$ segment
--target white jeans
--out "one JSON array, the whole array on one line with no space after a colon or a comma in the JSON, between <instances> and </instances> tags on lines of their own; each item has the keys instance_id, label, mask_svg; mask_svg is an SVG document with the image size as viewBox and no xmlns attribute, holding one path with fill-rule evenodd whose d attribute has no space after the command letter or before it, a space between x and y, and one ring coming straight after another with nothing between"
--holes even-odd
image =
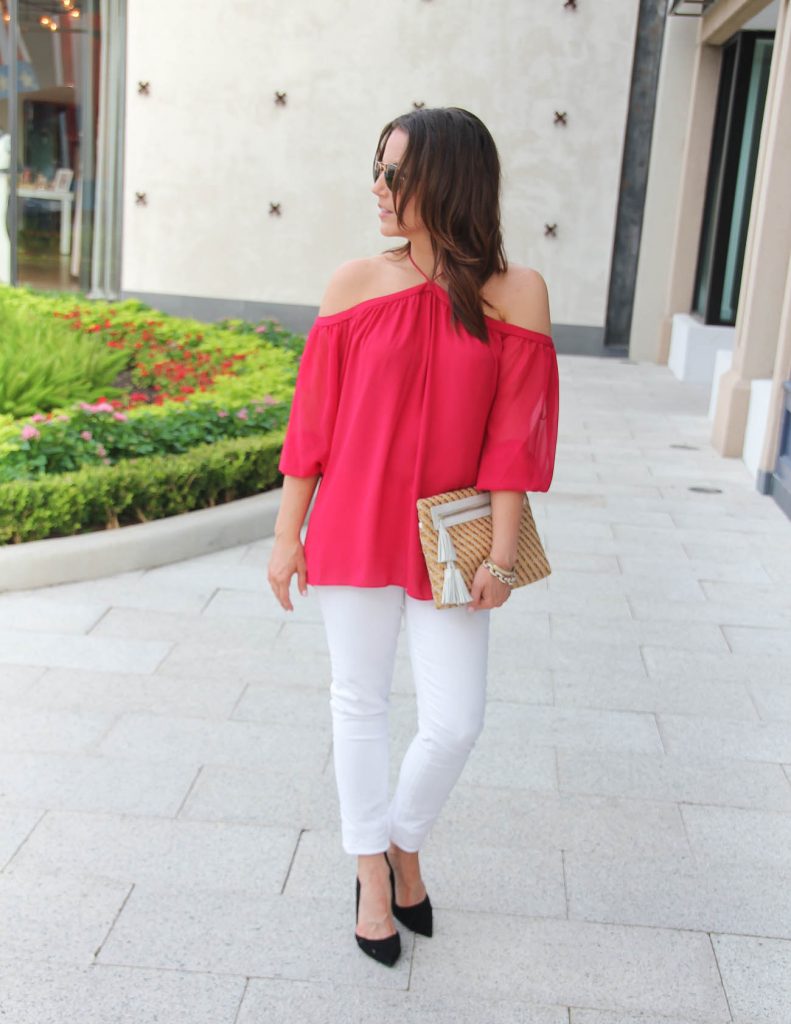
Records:
<instances>
[{"instance_id":1,"label":"white jeans","mask_svg":"<svg viewBox=\"0 0 791 1024\"><path fill-rule=\"evenodd\" d=\"M484 724L489 626L489 610L470 612L464 607L438 610L431 601L413 599L400 587L365 588L344 586L315 586L327 634L332 670L330 700L333 728L333 757L340 806L343 850L351 854L374 854L387 849L390 841L406 851L418 851L448 797ZM388 706L402 612L404 617L417 701L418 730L403 759L395 792L388 804L389 762Z\"/></svg>"}]
</instances>

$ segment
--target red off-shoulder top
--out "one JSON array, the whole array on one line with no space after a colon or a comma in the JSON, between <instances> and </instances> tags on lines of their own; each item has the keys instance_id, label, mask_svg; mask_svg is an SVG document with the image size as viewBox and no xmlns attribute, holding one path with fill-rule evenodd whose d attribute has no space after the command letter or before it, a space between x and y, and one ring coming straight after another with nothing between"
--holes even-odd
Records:
<instances>
[{"instance_id":1,"label":"red off-shoulder top","mask_svg":"<svg viewBox=\"0 0 791 1024\"><path fill-rule=\"evenodd\" d=\"M469 485L488 490L547 491L552 481L558 430L559 388L556 352L550 335L487 318L488 345L451 322L450 297L437 282L428 281L398 292L364 301L338 314L317 317L306 341L279 467L283 474L297 477L322 476L304 542L309 584L367 587L401 586L413 597L430 601L432 592L419 540L416 499Z\"/></svg>"}]
</instances>

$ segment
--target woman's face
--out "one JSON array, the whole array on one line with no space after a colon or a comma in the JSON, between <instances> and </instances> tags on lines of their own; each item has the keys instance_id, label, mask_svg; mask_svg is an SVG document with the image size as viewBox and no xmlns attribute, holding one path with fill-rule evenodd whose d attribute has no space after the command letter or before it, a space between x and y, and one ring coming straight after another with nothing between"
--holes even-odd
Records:
<instances>
[{"instance_id":1,"label":"woman's face","mask_svg":"<svg viewBox=\"0 0 791 1024\"><path fill-rule=\"evenodd\" d=\"M388 237L409 237L422 227L415 210L415 196L411 197L403 213L403 220L400 226L395 214L393 195L385 182L384 173L381 173L371 188L378 201L381 234ZM399 164L407 145L408 136L402 129L396 128L391 133L386 142L381 161L385 164Z\"/></svg>"}]
</instances>

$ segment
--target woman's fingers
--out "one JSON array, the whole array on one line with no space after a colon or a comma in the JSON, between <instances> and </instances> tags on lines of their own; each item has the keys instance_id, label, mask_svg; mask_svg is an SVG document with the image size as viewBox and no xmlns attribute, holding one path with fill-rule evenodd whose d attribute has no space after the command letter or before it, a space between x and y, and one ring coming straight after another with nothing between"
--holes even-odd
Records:
<instances>
[{"instance_id":1,"label":"woman's fingers","mask_svg":"<svg viewBox=\"0 0 791 1024\"><path fill-rule=\"evenodd\" d=\"M292 543L287 543L276 542L271 555L268 570L268 580L277 600L286 611L294 611L290 596L290 584L292 576L297 575L299 589L302 594L306 594L307 581L306 564L302 544L298 541Z\"/></svg>"}]
</instances>

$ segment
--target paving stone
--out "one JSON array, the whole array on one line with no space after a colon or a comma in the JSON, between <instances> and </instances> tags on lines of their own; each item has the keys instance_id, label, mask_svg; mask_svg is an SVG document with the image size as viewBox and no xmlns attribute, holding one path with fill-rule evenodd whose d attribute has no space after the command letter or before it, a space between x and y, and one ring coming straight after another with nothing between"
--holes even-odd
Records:
<instances>
[{"instance_id":1,"label":"paving stone","mask_svg":"<svg viewBox=\"0 0 791 1024\"><path fill-rule=\"evenodd\" d=\"M547 640L536 639L530 644L528 652L522 645L501 644L490 652L489 669L523 671L527 668L578 671L582 665L588 674L608 678L614 673L635 673L644 676L646 672L638 645L631 646L616 645L585 640L563 643Z\"/></svg>"},{"instance_id":2,"label":"paving stone","mask_svg":"<svg viewBox=\"0 0 791 1024\"><path fill-rule=\"evenodd\" d=\"M551 565L553 574L559 571L568 570L579 572L588 572L598 577L605 574L610 575L619 574L621 570L616 555L583 554L576 552L556 551Z\"/></svg>"},{"instance_id":3,"label":"paving stone","mask_svg":"<svg viewBox=\"0 0 791 1024\"><path fill-rule=\"evenodd\" d=\"M522 848L518 849L488 845L460 844L434 839L432 835L421 851L421 870L438 922L445 909L546 917L567 917L562 857L560 852ZM301 835L286 887L285 894L307 898L341 899L354 887L355 859L343 851L338 829L308 830Z\"/></svg>"},{"instance_id":4,"label":"paving stone","mask_svg":"<svg viewBox=\"0 0 791 1024\"><path fill-rule=\"evenodd\" d=\"M34 710L40 707L50 710L79 711L89 708L93 711L116 714L137 710L160 714L172 713L187 715L225 718L232 712L244 689L245 682L233 679L216 679L193 676L189 678L171 678L161 674L141 675L134 673L51 668L33 685L0 686L4 702L22 709Z\"/></svg>"},{"instance_id":5,"label":"paving stone","mask_svg":"<svg viewBox=\"0 0 791 1024\"><path fill-rule=\"evenodd\" d=\"M518 758L520 751L527 743L548 746L641 751L659 753L663 750L654 715L635 712L541 706L495 702L487 707L485 727L489 744L496 743L512 759Z\"/></svg>"},{"instance_id":6,"label":"paving stone","mask_svg":"<svg viewBox=\"0 0 791 1024\"><path fill-rule=\"evenodd\" d=\"M565 794L556 795L503 788L467 786L462 779L453 791L431 834L446 842L488 844L517 848L524 846L542 850L573 849L610 854L673 856L690 850L678 808L666 805L634 800Z\"/></svg>"},{"instance_id":7,"label":"paving stone","mask_svg":"<svg viewBox=\"0 0 791 1024\"><path fill-rule=\"evenodd\" d=\"M690 561L691 572L701 581L720 581L734 583L770 583L771 579L764 566L759 560L747 559L733 564L714 560L694 559Z\"/></svg>"},{"instance_id":8,"label":"paving stone","mask_svg":"<svg viewBox=\"0 0 791 1024\"><path fill-rule=\"evenodd\" d=\"M691 1017L670 1016L640 1013L636 1014L583 1009L571 1006L569 1010L570 1016L570 1024L695 1024L695 1020ZM713 1021L717 1024L732 1024L731 1014L724 1010L720 1016L714 1018L707 1016L707 1020Z\"/></svg>"},{"instance_id":9,"label":"paving stone","mask_svg":"<svg viewBox=\"0 0 791 1024\"><path fill-rule=\"evenodd\" d=\"M12 751L44 751L64 753L92 751L114 722L115 716L111 713L40 711L10 708L0 718L0 753Z\"/></svg>"},{"instance_id":10,"label":"paving stone","mask_svg":"<svg viewBox=\"0 0 791 1024\"><path fill-rule=\"evenodd\" d=\"M0 807L0 871L30 834L41 817L41 811L33 808L25 807L13 807L4 802ZM4 782L0 781L0 796L6 798Z\"/></svg>"},{"instance_id":11,"label":"paving stone","mask_svg":"<svg viewBox=\"0 0 791 1024\"><path fill-rule=\"evenodd\" d=\"M710 601L728 605L748 604L752 607L771 609L783 609L791 613L791 587L778 587L772 584L763 585L748 584L720 581L707 581L702 583L703 590ZM737 535L744 538L743 544L752 544L752 537L748 535ZM787 533L784 542L788 543ZM728 544L733 543L730 538Z\"/></svg>"},{"instance_id":12,"label":"paving stone","mask_svg":"<svg viewBox=\"0 0 791 1024\"><path fill-rule=\"evenodd\" d=\"M0 933L4 937L1 961L5 966L10 962L49 961L87 966L91 963L96 950L104 939L129 892L130 886L116 882L64 876L48 876L14 877L5 872L0 877Z\"/></svg>"},{"instance_id":13,"label":"paving stone","mask_svg":"<svg viewBox=\"0 0 791 1024\"><path fill-rule=\"evenodd\" d=\"M298 835L297 830L248 824L189 821L150 817L55 811L47 813L6 869L8 875L30 877L50 874L94 877L124 883L142 883L178 888L224 889L245 888L251 893L279 893L285 880Z\"/></svg>"},{"instance_id":14,"label":"paving stone","mask_svg":"<svg viewBox=\"0 0 791 1024\"><path fill-rule=\"evenodd\" d=\"M780 658L788 659L791 654L791 627L768 629L752 626L737 626L725 625L721 627L730 648L736 654L754 654L776 656Z\"/></svg>"},{"instance_id":15,"label":"paving stone","mask_svg":"<svg viewBox=\"0 0 791 1024\"><path fill-rule=\"evenodd\" d=\"M490 657L487 684L487 698L490 702L502 701L531 704L554 704L554 690L551 671L547 669L535 669L528 664L519 666L512 660L501 661L498 657Z\"/></svg>"},{"instance_id":16,"label":"paving stone","mask_svg":"<svg viewBox=\"0 0 791 1024\"><path fill-rule=\"evenodd\" d=\"M608 859L591 857L575 852L566 852L564 860L570 918L607 923L649 925L664 928L725 932L791 938L791 863L784 869L762 864L697 863L692 856L669 859L629 858Z\"/></svg>"},{"instance_id":17,"label":"paving stone","mask_svg":"<svg viewBox=\"0 0 791 1024\"><path fill-rule=\"evenodd\" d=\"M295 771L321 772L331 743L329 728L300 728L278 724L228 721L158 715L135 712L120 717L99 745L98 752L105 755L127 757L145 757L152 761L194 764L210 763L263 768L287 764Z\"/></svg>"},{"instance_id":18,"label":"paving stone","mask_svg":"<svg viewBox=\"0 0 791 1024\"><path fill-rule=\"evenodd\" d=\"M20 688L32 686L47 670L45 666L25 665L13 665L0 663L0 695L5 696L6 692Z\"/></svg>"},{"instance_id":19,"label":"paving stone","mask_svg":"<svg viewBox=\"0 0 791 1024\"><path fill-rule=\"evenodd\" d=\"M92 631L92 636L113 636L137 640L163 640L171 642L176 638L182 643L191 642L219 644L223 646L233 645L255 650L265 656L279 628L276 622L250 616L251 621L236 616L230 621L210 616L208 612L211 602L201 615L134 608L111 608Z\"/></svg>"},{"instance_id":20,"label":"paving stone","mask_svg":"<svg viewBox=\"0 0 791 1024\"><path fill-rule=\"evenodd\" d=\"M100 669L147 673L153 672L171 649L171 643L155 642L128 641L116 639L18 630L0 629L0 649L7 664L27 664L93 670Z\"/></svg>"},{"instance_id":21,"label":"paving stone","mask_svg":"<svg viewBox=\"0 0 791 1024\"><path fill-rule=\"evenodd\" d=\"M705 650L728 652L729 647L720 627L714 623L683 623L641 620L626 620L617 623L607 624L588 622L573 616L550 614L550 622L553 641L559 643L584 639L628 646L636 644L671 647L675 649L686 648L694 651Z\"/></svg>"},{"instance_id":22,"label":"paving stone","mask_svg":"<svg viewBox=\"0 0 791 1024\"><path fill-rule=\"evenodd\" d=\"M252 683L246 685L233 711L232 719L242 721L278 722L291 725L324 728L331 720L329 683L316 688L302 687L287 688L280 682L272 681L265 683ZM391 700L405 700L405 697L392 696Z\"/></svg>"},{"instance_id":23,"label":"paving stone","mask_svg":"<svg viewBox=\"0 0 791 1024\"><path fill-rule=\"evenodd\" d=\"M774 679L778 677L778 659L767 656L755 655L722 654L715 652L693 652L681 650L677 651L663 647L644 646L641 652L648 673L653 679L683 678L697 681L701 679L714 681L750 683L762 679Z\"/></svg>"},{"instance_id":24,"label":"paving stone","mask_svg":"<svg viewBox=\"0 0 791 1024\"><path fill-rule=\"evenodd\" d=\"M535 745L536 739L527 731L523 731L518 721L514 722L514 729L501 729L498 720L508 714L513 705L488 703L484 728L464 767L463 778L467 785L515 787L533 790L557 792L557 782L555 752L551 745L543 746Z\"/></svg>"},{"instance_id":25,"label":"paving stone","mask_svg":"<svg viewBox=\"0 0 791 1024\"><path fill-rule=\"evenodd\" d=\"M732 935L713 935L712 941L735 1024L791 1024L791 942L764 938Z\"/></svg>"},{"instance_id":26,"label":"paving stone","mask_svg":"<svg viewBox=\"0 0 791 1024\"><path fill-rule=\"evenodd\" d=\"M470 990L477 998L499 995L506 989L511 998L600 1008L686 1015L699 1022L720 1022L728 1011L708 936L687 932L550 920L528 920L524 918L445 911L442 930L429 942L418 942L409 990L458 995Z\"/></svg>"},{"instance_id":27,"label":"paving stone","mask_svg":"<svg viewBox=\"0 0 791 1024\"><path fill-rule=\"evenodd\" d=\"M706 622L721 625L765 627L784 629L791 627L791 616L787 610L756 607L747 603L727 605L704 599L686 600L680 594L672 602L664 601L660 604L650 596L633 595L629 599L629 606L635 619L654 621ZM695 580L695 588L703 588L703 582Z\"/></svg>"},{"instance_id":28,"label":"paving stone","mask_svg":"<svg viewBox=\"0 0 791 1024\"><path fill-rule=\"evenodd\" d=\"M63 634L68 633L80 634L88 632L107 611L107 605L100 602L92 603L64 602L49 598L37 597L35 591L24 595L0 594L0 630L27 630L38 632L44 627L47 632Z\"/></svg>"},{"instance_id":29,"label":"paving stone","mask_svg":"<svg viewBox=\"0 0 791 1024\"><path fill-rule=\"evenodd\" d=\"M266 589L253 592L239 589L221 588L216 591L203 611L202 618L224 622L229 620L254 619L260 623L267 622L268 626L284 622L322 623L320 608L314 592L310 587L306 597L300 594L295 581L291 582L290 592L293 611L283 609L267 584Z\"/></svg>"},{"instance_id":30,"label":"paving stone","mask_svg":"<svg viewBox=\"0 0 791 1024\"><path fill-rule=\"evenodd\" d=\"M791 868L791 814L787 813L709 806L687 805L680 808L693 853L700 863L715 862L774 864L779 867Z\"/></svg>"},{"instance_id":31,"label":"paving stone","mask_svg":"<svg viewBox=\"0 0 791 1024\"><path fill-rule=\"evenodd\" d=\"M631 674L614 674L609 677L591 676L581 673L554 670L552 674L554 682L555 703L561 707L594 708L641 712L681 714L758 721L759 716L747 686L740 682L730 683L707 679L698 680L693 688L685 677L665 677L657 681Z\"/></svg>"},{"instance_id":32,"label":"paving stone","mask_svg":"<svg viewBox=\"0 0 791 1024\"><path fill-rule=\"evenodd\" d=\"M245 822L303 829L334 827L339 823L339 809L334 776L328 772L312 775L304 771L296 772L288 764L256 771L208 764L202 768L179 814L180 819L189 820Z\"/></svg>"},{"instance_id":33,"label":"paving stone","mask_svg":"<svg viewBox=\"0 0 791 1024\"><path fill-rule=\"evenodd\" d=\"M45 598L54 598L67 603L101 603L109 606L191 612L200 612L212 595L214 587L190 588L177 581L168 584L151 576L150 572L139 571L95 580L36 589L36 595Z\"/></svg>"},{"instance_id":34,"label":"paving stone","mask_svg":"<svg viewBox=\"0 0 791 1024\"><path fill-rule=\"evenodd\" d=\"M378 1020L403 1024L480 1024L481 1020L493 1024L568 1024L567 1010L560 1007L539 1007L501 998L481 1000L471 996L460 998L444 995L440 997L410 992L366 989L348 986L323 985L305 982L255 978L250 980L240 1010L238 1024L258 1024L262 1021L341 1021L345 1024L367 1024Z\"/></svg>"},{"instance_id":35,"label":"paving stone","mask_svg":"<svg viewBox=\"0 0 791 1024\"><path fill-rule=\"evenodd\" d=\"M733 760L725 757L705 759L693 755L683 756L564 749L558 751L558 784L561 792L621 797L625 798L749 808L791 812L791 789L779 765Z\"/></svg>"},{"instance_id":36,"label":"paving stone","mask_svg":"<svg viewBox=\"0 0 791 1024\"><path fill-rule=\"evenodd\" d=\"M360 951L354 939L354 886L341 902L259 894L252 900L247 889L217 891L199 890L164 890L141 886L134 889L97 959L100 963L250 976L275 977L389 988L406 989L409 983L413 936L406 928L401 931L402 956L392 969L387 970Z\"/></svg>"},{"instance_id":37,"label":"paving stone","mask_svg":"<svg viewBox=\"0 0 791 1024\"><path fill-rule=\"evenodd\" d=\"M725 750L732 757L758 761L783 762L791 760L791 724L782 722L759 722L755 723L667 714L660 714L658 718L661 733L668 753L683 754L692 751L701 756L721 756Z\"/></svg>"},{"instance_id":38,"label":"paving stone","mask_svg":"<svg viewBox=\"0 0 791 1024\"><path fill-rule=\"evenodd\" d=\"M29 808L153 815L167 817L177 813L196 775L196 768L187 765L151 764L147 761L74 754L56 754L15 752L0 754L0 797L14 804Z\"/></svg>"},{"instance_id":39,"label":"paving stone","mask_svg":"<svg viewBox=\"0 0 791 1024\"><path fill-rule=\"evenodd\" d=\"M778 721L791 722L791 687L785 684L780 678L769 681L758 680L748 687L761 718L766 721Z\"/></svg>"},{"instance_id":40,"label":"paving stone","mask_svg":"<svg viewBox=\"0 0 791 1024\"><path fill-rule=\"evenodd\" d=\"M15 1024L63 1024L68 1021L107 1022L114 1024L159 1024L166 1020L170 1024L234 1024L245 986L243 978L170 971L153 971L96 964L84 967L42 963L0 964L0 1013Z\"/></svg>"}]
</instances>

